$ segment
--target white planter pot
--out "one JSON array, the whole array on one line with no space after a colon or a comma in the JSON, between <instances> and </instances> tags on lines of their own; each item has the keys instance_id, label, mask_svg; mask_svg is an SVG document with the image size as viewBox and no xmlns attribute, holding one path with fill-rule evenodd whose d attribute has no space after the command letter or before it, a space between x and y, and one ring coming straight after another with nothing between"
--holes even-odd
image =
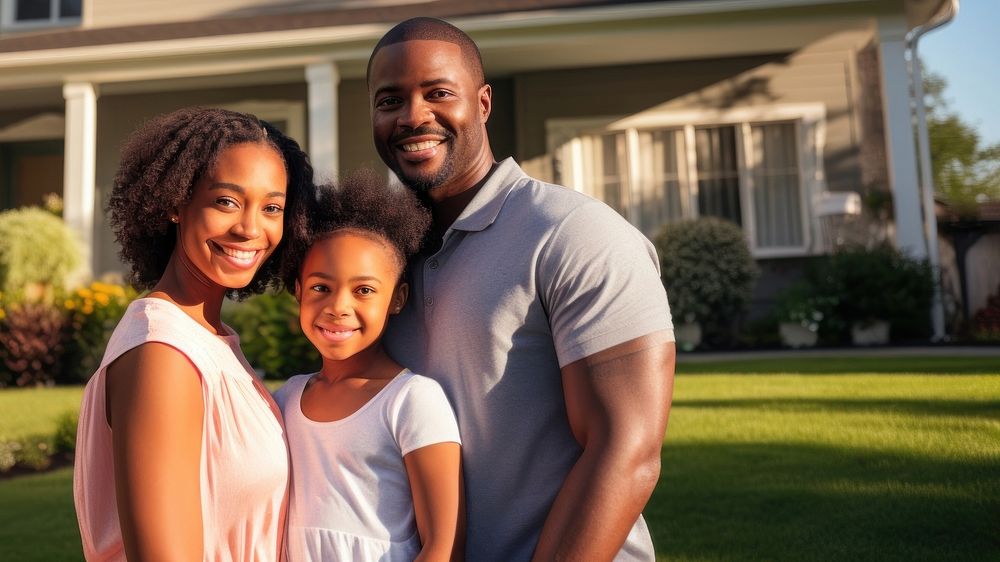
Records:
<instances>
[{"instance_id":1,"label":"white planter pot","mask_svg":"<svg viewBox=\"0 0 1000 562\"><path fill-rule=\"evenodd\" d=\"M674 330L677 347L683 351L692 351L701 343L702 337L702 331L699 323L695 322L686 322L675 325L675 330Z\"/></svg>"},{"instance_id":2,"label":"white planter pot","mask_svg":"<svg viewBox=\"0 0 1000 562\"><path fill-rule=\"evenodd\" d=\"M781 322L779 325L779 334L783 345L793 348L798 348L813 347L817 344L818 338L818 333L808 328L797 322Z\"/></svg>"},{"instance_id":3,"label":"white planter pot","mask_svg":"<svg viewBox=\"0 0 1000 562\"><path fill-rule=\"evenodd\" d=\"M888 322L879 320L867 324L861 323L854 323L851 329L852 341L855 346L886 345L889 341L889 326Z\"/></svg>"}]
</instances>

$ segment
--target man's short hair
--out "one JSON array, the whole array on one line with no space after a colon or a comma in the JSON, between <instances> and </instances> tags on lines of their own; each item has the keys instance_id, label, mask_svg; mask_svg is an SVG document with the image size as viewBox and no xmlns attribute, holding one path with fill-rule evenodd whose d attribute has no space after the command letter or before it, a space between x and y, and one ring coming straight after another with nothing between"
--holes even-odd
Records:
<instances>
[{"instance_id":1,"label":"man's short hair","mask_svg":"<svg viewBox=\"0 0 1000 562\"><path fill-rule=\"evenodd\" d=\"M481 55L475 42L464 32L450 23L440 19L428 17L416 17L401 22L388 31L379 41L374 48L369 60L366 75L366 81L370 80L372 62L377 53L384 47L403 42L417 40L432 40L443 41L455 44L461 48L465 62L477 83L477 87L485 84L485 75Z\"/></svg>"}]
</instances>

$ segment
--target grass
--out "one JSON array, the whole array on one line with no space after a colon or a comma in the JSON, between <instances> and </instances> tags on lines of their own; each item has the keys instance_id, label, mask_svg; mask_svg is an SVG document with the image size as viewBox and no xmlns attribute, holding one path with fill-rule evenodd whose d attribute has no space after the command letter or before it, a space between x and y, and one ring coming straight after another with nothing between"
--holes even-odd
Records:
<instances>
[{"instance_id":1,"label":"grass","mask_svg":"<svg viewBox=\"0 0 1000 562\"><path fill-rule=\"evenodd\" d=\"M0 560L24 562L39 562L83 560L79 533L72 501L72 468L66 467L48 473L28 475L0 481L0 539Z\"/></svg>"},{"instance_id":2,"label":"grass","mask_svg":"<svg viewBox=\"0 0 1000 562\"><path fill-rule=\"evenodd\" d=\"M840 359L797 358L714 363L680 363L670 424L664 446L662 478L645 512L660 560L683 561L778 560L1000 560L1000 358L876 358ZM0 560L80 560L79 538L72 508L70 470L0 480ZM30 421L8 422L9 411L42 415L42 426L79 399L79 389L47 389L40 391L0 391L0 427L30 427ZM49 396L60 405L42 406Z\"/></svg>"},{"instance_id":3,"label":"grass","mask_svg":"<svg viewBox=\"0 0 1000 562\"><path fill-rule=\"evenodd\" d=\"M977 358L860 359L758 360L720 364L682 364L676 382L674 406L662 456L663 468L660 482L646 510L659 560L1000 560L1000 360Z\"/></svg>"},{"instance_id":4,"label":"grass","mask_svg":"<svg viewBox=\"0 0 1000 562\"><path fill-rule=\"evenodd\" d=\"M82 387L57 387L51 388L7 389L0 390L0 440L52 434L55 430L58 417L68 411L74 411L79 409L82 392Z\"/></svg>"}]
</instances>

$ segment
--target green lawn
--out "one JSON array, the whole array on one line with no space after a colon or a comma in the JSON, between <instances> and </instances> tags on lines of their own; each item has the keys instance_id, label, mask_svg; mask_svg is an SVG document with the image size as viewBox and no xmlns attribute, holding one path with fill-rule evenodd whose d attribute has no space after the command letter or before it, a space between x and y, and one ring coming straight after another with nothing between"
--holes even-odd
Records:
<instances>
[{"instance_id":1,"label":"green lawn","mask_svg":"<svg viewBox=\"0 0 1000 562\"><path fill-rule=\"evenodd\" d=\"M662 479L646 511L660 560L718 561L739 560L1000 560L1000 359L967 358L847 359L792 359L717 363L681 363L663 459ZM0 481L0 560L79 560L79 540L73 517L69 469ZM57 416L65 406L26 405L52 394L53 401L78 402L79 389L48 389L35 394L0 391L0 429L10 425L7 405L17 403L23 412Z\"/></svg>"},{"instance_id":2,"label":"green lawn","mask_svg":"<svg viewBox=\"0 0 1000 562\"><path fill-rule=\"evenodd\" d=\"M57 388L0 389L0 440L51 434L56 430L58 417L68 411L74 411L79 409L82 392L82 387L55 387Z\"/></svg>"},{"instance_id":3,"label":"green lawn","mask_svg":"<svg viewBox=\"0 0 1000 562\"><path fill-rule=\"evenodd\" d=\"M23 562L69 562L83 559L80 543L80 537L73 507L71 478L73 469L66 467L48 473L16 477L11 479L0 480L0 552L0 560Z\"/></svg>"}]
</instances>

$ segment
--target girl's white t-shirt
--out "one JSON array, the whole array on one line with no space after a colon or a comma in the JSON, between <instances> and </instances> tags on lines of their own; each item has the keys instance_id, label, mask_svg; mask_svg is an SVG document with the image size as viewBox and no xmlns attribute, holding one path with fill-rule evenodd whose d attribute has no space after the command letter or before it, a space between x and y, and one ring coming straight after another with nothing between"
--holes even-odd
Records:
<instances>
[{"instance_id":1,"label":"girl's white t-shirt","mask_svg":"<svg viewBox=\"0 0 1000 562\"><path fill-rule=\"evenodd\" d=\"M431 379L403 370L368 402L348 417L333 422L316 422L303 415L300 403L303 390L312 375L295 375L274 394L284 417L292 465L289 524L286 543L289 562L316 562L334 560L377 561L385 562L412 561L420 551L411 493L403 457L411 451L436 443L461 442L455 415L441 387Z\"/></svg>"}]
</instances>

